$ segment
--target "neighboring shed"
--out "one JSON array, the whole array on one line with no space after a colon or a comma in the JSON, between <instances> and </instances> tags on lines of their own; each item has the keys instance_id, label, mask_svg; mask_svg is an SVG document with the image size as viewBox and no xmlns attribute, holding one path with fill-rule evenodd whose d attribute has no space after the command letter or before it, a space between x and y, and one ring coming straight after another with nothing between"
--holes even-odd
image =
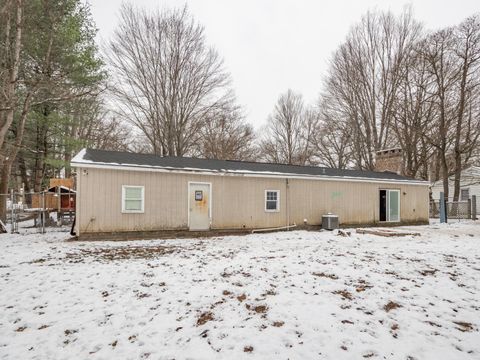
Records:
<instances>
[{"instance_id":1,"label":"neighboring shed","mask_svg":"<svg viewBox=\"0 0 480 360\"><path fill-rule=\"evenodd\" d=\"M75 202L76 192L74 189L74 183L73 178L52 178L49 182L49 188L46 190L44 199L45 203L43 204L42 195L38 193L32 195L32 203L31 208L42 208L43 206L47 209L54 209L58 210L60 204L60 210L65 211L71 211L75 209ZM60 202L59 199L59 191L60 193Z\"/></svg>"},{"instance_id":2,"label":"neighboring shed","mask_svg":"<svg viewBox=\"0 0 480 360\"><path fill-rule=\"evenodd\" d=\"M122 232L172 230L247 229L280 227L293 224L319 225L323 214L330 212L337 214L342 224L428 223L428 205L429 183L388 172L377 172L237 161L213 160L179 157L162 157L154 155L84 149L72 161L71 165L77 169L77 194L76 229L77 235L101 232Z\"/></svg>"}]
</instances>

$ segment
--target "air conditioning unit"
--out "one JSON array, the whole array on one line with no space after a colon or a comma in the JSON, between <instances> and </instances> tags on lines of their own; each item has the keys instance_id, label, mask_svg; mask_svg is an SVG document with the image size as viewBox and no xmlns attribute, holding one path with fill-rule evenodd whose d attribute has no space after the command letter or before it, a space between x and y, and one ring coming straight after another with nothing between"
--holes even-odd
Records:
<instances>
[{"instance_id":1,"label":"air conditioning unit","mask_svg":"<svg viewBox=\"0 0 480 360\"><path fill-rule=\"evenodd\" d=\"M331 213L327 213L327 214L322 216L322 228L327 230L331 230L338 229L339 227L339 220L338 216Z\"/></svg>"}]
</instances>

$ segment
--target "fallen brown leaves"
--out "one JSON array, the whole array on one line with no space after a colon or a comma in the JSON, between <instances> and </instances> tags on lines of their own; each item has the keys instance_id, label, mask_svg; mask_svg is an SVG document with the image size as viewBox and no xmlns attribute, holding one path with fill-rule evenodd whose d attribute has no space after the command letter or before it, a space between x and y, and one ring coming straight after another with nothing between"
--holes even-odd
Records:
<instances>
[{"instance_id":1,"label":"fallen brown leaves","mask_svg":"<svg viewBox=\"0 0 480 360\"><path fill-rule=\"evenodd\" d=\"M468 332L473 331L474 327L473 328L473 324L466 322L458 322L454 321L455 324L459 326L455 328L463 332Z\"/></svg>"},{"instance_id":2,"label":"fallen brown leaves","mask_svg":"<svg viewBox=\"0 0 480 360\"><path fill-rule=\"evenodd\" d=\"M84 262L85 258L90 258L94 261L110 261L119 260L142 259L154 259L164 255L171 254L177 249L172 246L123 246L121 247L111 247L101 248L81 249L75 253L67 253L65 258L70 262Z\"/></svg>"},{"instance_id":3,"label":"fallen brown leaves","mask_svg":"<svg viewBox=\"0 0 480 360\"><path fill-rule=\"evenodd\" d=\"M317 272L312 273L313 276L329 278L335 280L339 279L337 278L339 277L334 274L327 274L323 272L319 273Z\"/></svg>"},{"instance_id":4,"label":"fallen brown leaves","mask_svg":"<svg viewBox=\"0 0 480 360\"><path fill-rule=\"evenodd\" d=\"M384 310L387 312L389 312L391 310L402 307L401 305L392 301L390 301L384 306Z\"/></svg>"},{"instance_id":5,"label":"fallen brown leaves","mask_svg":"<svg viewBox=\"0 0 480 360\"><path fill-rule=\"evenodd\" d=\"M333 294L339 295L344 299L352 300L353 298L352 294L349 291L345 290L336 290L338 291L334 291Z\"/></svg>"},{"instance_id":6,"label":"fallen brown leaves","mask_svg":"<svg viewBox=\"0 0 480 360\"><path fill-rule=\"evenodd\" d=\"M209 321L214 320L213 313L209 312L205 312L200 315L200 316L197 320L197 326L200 326L205 324Z\"/></svg>"}]
</instances>

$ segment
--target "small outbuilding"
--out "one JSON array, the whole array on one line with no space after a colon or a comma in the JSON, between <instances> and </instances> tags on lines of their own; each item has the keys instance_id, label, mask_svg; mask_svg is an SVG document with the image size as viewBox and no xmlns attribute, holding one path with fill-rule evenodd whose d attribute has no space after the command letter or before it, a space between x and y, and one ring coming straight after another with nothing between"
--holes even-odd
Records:
<instances>
[{"instance_id":1,"label":"small outbuilding","mask_svg":"<svg viewBox=\"0 0 480 360\"><path fill-rule=\"evenodd\" d=\"M75 208L75 200L76 192L74 189L74 183L73 178L69 178L65 179L61 178L52 178L49 182L49 187L43 192L45 197L42 197L42 193L36 193L32 195L31 204L31 208L36 209L44 208L53 211L73 211Z\"/></svg>"},{"instance_id":2,"label":"small outbuilding","mask_svg":"<svg viewBox=\"0 0 480 360\"><path fill-rule=\"evenodd\" d=\"M103 233L142 232L172 230L189 230L193 231L280 228L295 225L320 225L324 214L331 213L338 215L340 224L423 224L428 222L429 212L429 183L402 176L395 173L338 169L253 162L202 159L182 157L163 157L154 155L87 149L83 149L73 159L71 165L77 169L76 236Z\"/></svg>"}]
</instances>

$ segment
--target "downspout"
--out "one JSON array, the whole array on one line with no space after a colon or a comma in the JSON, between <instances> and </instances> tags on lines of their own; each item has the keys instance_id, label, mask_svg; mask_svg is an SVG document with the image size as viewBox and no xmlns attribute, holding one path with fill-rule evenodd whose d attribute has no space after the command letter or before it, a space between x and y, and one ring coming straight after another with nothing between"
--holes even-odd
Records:
<instances>
[{"instance_id":1,"label":"downspout","mask_svg":"<svg viewBox=\"0 0 480 360\"><path fill-rule=\"evenodd\" d=\"M290 217L289 200L289 182L288 178L284 179L286 180L286 208L287 224L286 222L287 232L290 228L289 229L290 222Z\"/></svg>"}]
</instances>

